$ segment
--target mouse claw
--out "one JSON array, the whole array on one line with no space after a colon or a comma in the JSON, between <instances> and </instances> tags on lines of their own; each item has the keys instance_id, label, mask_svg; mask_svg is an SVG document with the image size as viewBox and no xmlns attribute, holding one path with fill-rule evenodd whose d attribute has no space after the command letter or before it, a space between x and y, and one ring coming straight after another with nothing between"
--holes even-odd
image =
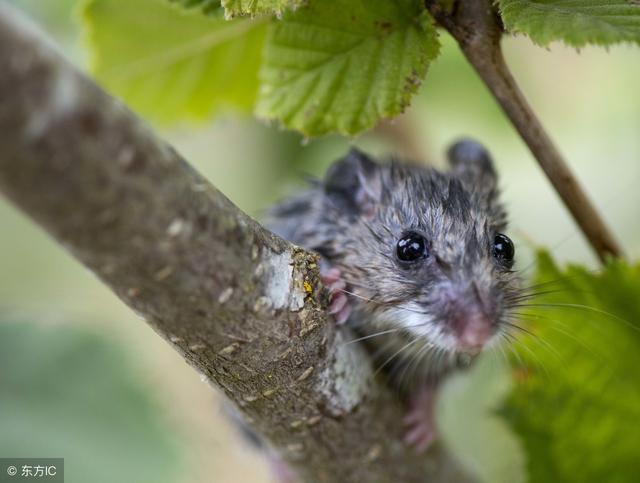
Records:
<instances>
[{"instance_id":1,"label":"mouse claw","mask_svg":"<svg viewBox=\"0 0 640 483\"><path fill-rule=\"evenodd\" d=\"M344 324L348 319L351 313L351 305L345 292L346 287L346 283L341 277L341 273L339 269L333 267L321 273L321 281L326 286L329 291L330 301L328 309L329 313L334 317L335 322L339 325Z\"/></svg>"},{"instance_id":2,"label":"mouse claw","mask_svg":"<svg viewBox=\"0 0 640 483\"><path fill-rule=\"evenodd\" d=\"M351 305L348 301L345 306L334 315L335 320L338 325L341 325L345 323L348 319L351 313L352 309Z\"/></svg>"},{"instance_id":3,"label":"mouse claw","mask_svg":"<svg viewBox=\"0 0 640 483\"><path fill-rule=\"evenodd\" d=\"M329 313L334 315L338 313L347 305L348 301L347 296L343 293L335 293L331 300L329 307Z\"/></svg>"},{"instance_id":4,"label":"mouse claw","mask_svg":"<svg viewBox=\"0 0 640 483\"><path fill-rule=\"evenodd\" d=\"M334 267L321 272L321 279L323 283L328 286L336 282L341 279L341 271L337 268Z\"/></svg>"},{"instance_id":5,"label":"mouse claw","mask_svg":"<svg viewBox=\"0 0 640 483\"><path fill-rule=\"evenodd\" d=\"M414 427L405 434L404 443L408 446L412 447L418 454L422 454L429 448L436 438L436 433L433 427L429 425L419 425Z\"/></svg>"},{"instance_id":6,"label":"mouse claw","mask_svg":"<svg viewBox=\"0 0 640 483\"><path fill-rule=\"evenodd\" d=\"M408 446L412 447L416 452L420 454L425 452L435 440L437 436L437 432L434 415L436 392L436 386L432 385L427 385L420 390L411 398L408 411L403 419L403 423L407 428L404 439L404 443Z\"/></svg>"}]
</instances>

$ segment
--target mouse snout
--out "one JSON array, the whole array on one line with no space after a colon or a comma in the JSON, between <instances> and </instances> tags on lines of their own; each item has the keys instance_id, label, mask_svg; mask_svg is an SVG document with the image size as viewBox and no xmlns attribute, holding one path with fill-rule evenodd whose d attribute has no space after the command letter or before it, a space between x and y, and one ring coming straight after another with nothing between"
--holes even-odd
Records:
<instances>
[{"instance_id":1,"label":"mouse snout","mask_svg":"<svg viewBox=\"0 0 640 483\"><path fill-rule=\"evenodd\" d=\"M448 293L446 315L446 320L449 331L454 337L457 350L474 355L480 353L495 333L495 326L492 315L492 308L481 295L475 283L471 283L467 290L453 290Z\"/></svg>"},{"instance_id":2,"label":"mouse snout","mask_svg":"<svg viewBox=\"0 0 640 483\"><path fill-rule=\"evenodd\" d=\"M466 352L475 355L481 352L493 334L493 330L491 322L485 315L479 312L471 312L473 313L459 314L451 321L453 330L456 337L459 351Z\"/></svg>"}]
</instances>

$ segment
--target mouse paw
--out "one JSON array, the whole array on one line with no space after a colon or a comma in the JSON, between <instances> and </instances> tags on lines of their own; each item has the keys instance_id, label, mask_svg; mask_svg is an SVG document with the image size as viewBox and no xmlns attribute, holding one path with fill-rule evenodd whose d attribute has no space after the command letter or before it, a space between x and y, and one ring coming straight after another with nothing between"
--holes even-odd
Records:
<instances>
[{"instance_id":1,"label":"mouse paw","mask_svg":"<svg viewBox=\"0 0 640 483\"><path fill-rule=\"evenodd\" d=\"M334 267L320 273L321 281L328 288L330 297L329 313L333 315L335 322L340 325L345 323L350 316L352 308L349 302L347 295L344 291L346 287L346 283L341 277L341 271Z\"/></svg>"},{"instance_id":2,"label":"mouse paw","mask_svg":"<svg viewBox=\"0 0 640 483\"><path fill-rule=\"evenodd\" d=\"M299 481L295 474L283 459L279 456L275 454L270 454L268 457L269 464L271 468L271 474L273 483L299 483Z\"/></svg>"},{"instance_id":3,"label":"mouse paw","mask_svg":"<svg viewBox=\"0 0 640 483\"><path fill-rule=\"evenodd\" d=\"M403 420L406 430L404 442L418 453L424 453L431 445L437 437L437 432L434 414L436 394L436 386L429 385L424 387L411 397L406 415Z\"/></svg>"}]
</instances>

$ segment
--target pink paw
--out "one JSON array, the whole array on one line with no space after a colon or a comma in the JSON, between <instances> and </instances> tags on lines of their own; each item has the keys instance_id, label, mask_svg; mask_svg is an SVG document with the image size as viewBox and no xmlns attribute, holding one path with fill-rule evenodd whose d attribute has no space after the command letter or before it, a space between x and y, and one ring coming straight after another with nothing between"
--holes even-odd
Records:
<instances>
[{"instance_id":1,"label":"pink paw","mask_svg":"<svg viewBox=\"0 0 640 483\"><path fill-rule=\"evenodd\" d=\"M295 474L290 468L284 460L274 453L269 455L268 459L271 467L272 479L274 483L298 483L298 479Z\"/></svg>"},{"instance_id":2,"label":"pink paw","mask_svg":"<svg viewBox=\"0 0 640 483\"><path fill-rule=\"evenodd\" d=\"M407 428L404 441L408 446L413 447L416 452L423 453L429 448L436 438L437 432L434 415L434 409L436 393L436 387L431 385L423 388L411 398L408 411L403 420L404 424Z\"/></svg>"},{"instance_id":3,"label":"pink paw","mask_svg":"<svg viewBox=\"0 0 640 483\"><path fill-rule=\"evenodd\" d=\"M349 302L347 295L344 291L346 288L346 282L341 278L341 271L335 267L321 273L321 281L326 286L329 291L330 298L329 313L333 315L337 324L344 324L350 316L352 308Z\"/></svg>"}]
</instances>

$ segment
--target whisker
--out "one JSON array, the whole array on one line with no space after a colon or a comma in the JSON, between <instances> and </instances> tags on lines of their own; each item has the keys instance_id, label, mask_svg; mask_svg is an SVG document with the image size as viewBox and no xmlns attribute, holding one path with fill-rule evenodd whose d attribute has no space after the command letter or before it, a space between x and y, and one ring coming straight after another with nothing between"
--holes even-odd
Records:
<instances>
[{"instance_id":1,"label":"whisker","mask_svg":"<svg viewBox=\"0 0 640 483\"><path fill-rule=\"evenodd\" d=\"M340 289L339 291L355 297L362 300L375 304L379 306L388 306L393 304L390 302L380 302L360 295L345 289ZM402 309L408 312L415 313L421 315L429 315L429 312L427 311L414 310L406 307L402 307Z\"/></svg>"},{"instance_id":2,"label":"whisker","mask_svg":"<svg viewBox=\"0 0 640 483\"><path fill-rule=\"evenodd\" d=\"M585 305L580 304L558 303L529 303L527 304L515 305L512 307L525 307L548 308L570 308L588 311L606 316L621 322L628 327L636 331L640 332L640 328L629 321L618 316L610 312Z\"/></svg>"},{"instance_id":3,"label":"whisker","mask_svg":"<svg viewBox=\"0 0 640 483\"><path fill-rule=\"evenodd\" d=\"M527 293L520 293L516 295L510 295L505 297L505 301L509 302L514 301L518 301L524 299L529 299L539 297L544 295L555 294L568 291L568 289L555 289L553 290L547 290L535 292Z\"/></svg>"},{"instance_id":4,"label":"whisker","mask_svg":"<svg viewBox=\"0 0 640 483\"><path fill-rule=\"evenodd\" d=\"M504 348L501 344L499 344L495 347L499 349L504 361L504 363L508 368L509 364L509 360Z\"/></svg>"},{"instance_id":5,"label":"whisker","mask_svg":"<svg viewBox=\"0 0 640 483\"><path fill-rule=\"evenodd\" d=\"M522 318L528 318L532 321L538 321L538 320L551 322L547 326L551 329L569 338L574 341L594 356L599 358L601 360L606 362L607 358L576 336L569 326L561 321L541 314L516 314L524 317ZM597 332L603 336L607 336L607 333L600 328L597 324L593 324L592 326ZM540 336L536 335L536 337L541 338Z\"/></svg>"},{"instance_id":6,"label":"whisker","mask_svg":"<svg viewBox=\"0 0 640 483\"><path fill-rule=\"evenodd\" d=\"M518 352L510 343L508 346L511 353L514 355L518 362L521 367L526 367L526 365L525 363Z\"/></svg>"},{"instance_id":7,"label":"whisker","mask_svg":"<svg viewBox=\"0 0 640 483\"><path fill-rule=\"evenodd\" d=\"M403 382L404 377L407 373L414 374L421 366L421 364L425 357L428 356L431 351L434 347L431 343L425 342L411 361L406 365L399 378L399 386L403 388L404 380ZM408 380L410 380L411 376L407 376ZM437 350L440 348L436 348L436 352Z\"/></svg>"},{"instance_id":8,"label":"whisker","mask_svg":"<svg viewBox=\"0 0 640 483\"><path fill-rule=\"evenodd\" d=\"M402 352L410 347L417 342L420 341L420 338L415 338L408 343L403 346L397 351L390 356L382 365L377 368L374 374L375 375L379 374L380 371L392 360Z\"/></svg>"},{"instance_id":9,"label":"whisker","mask_svg":"<svg viewBox=\"0 0 640 483\"><path fill-rule=\"evenodd\" d=\"M525 334L530 337L533 341L539 345L544 348L555 357L556 357L561 364L564 364L563 358L560 352L547 341L540 337L536 334L527 329L520 326L516 324L504 321L508 326L517 330Z\"/></svg>"},{"instance_id":10,"label":"whisker","mask_svg":"<svg viewBox=\"0 0 640 483\"><path fill-rule=\"evenodd\" d=\"M512 314L516 315L532 324L540 323L544 328L549 322L549 327L553 328L555 324L561 325L571 332L571 328L566 324L555 318L552 318L546 315L538 313L524 313L512 312ZM608 335L607 331L599 324L594 320L590 318L585 318L584 321L590 324L591 328L603 337L607 337Z\"/></svg>"},{"instance_id":11,"label":"whisker","mask_svg":"<svg viewBox=\"0 0 640 483\"><path fill-rule=\"evenodd\" d=\"M514 345L517 345L527 351L535 361L537 366L541 368L545 373L548 380L551 381L551 376L545 364L543 364L539 357L525 344L524 344L516 338L513 339Z\"/></svg>"},{"instance_id":12,"label":"whisker","mask_svg":"<svg viewBox=\"0 0 640 483\"><path fill-rule=\"evenodd\" d=\"M604 362L608 362L605 357L597 352L583 341L577 337L568 330L565 330L555 325L551 325L549 328L571 339L585 349L592 355Z\"/></svg>"},{"instance_id":13,"label":"whisker","mask_svg":"<svg viewBox=\"0 0 640 483\"><path fill-rule=\"evenodd\" d=\"M394 328L396 329L391 329L378 332L361 337L354 339L348 341L343 344L346 345L373 338L378 336L397 332L403 329L399 328Z\"/></svg>"}]
</instances>

